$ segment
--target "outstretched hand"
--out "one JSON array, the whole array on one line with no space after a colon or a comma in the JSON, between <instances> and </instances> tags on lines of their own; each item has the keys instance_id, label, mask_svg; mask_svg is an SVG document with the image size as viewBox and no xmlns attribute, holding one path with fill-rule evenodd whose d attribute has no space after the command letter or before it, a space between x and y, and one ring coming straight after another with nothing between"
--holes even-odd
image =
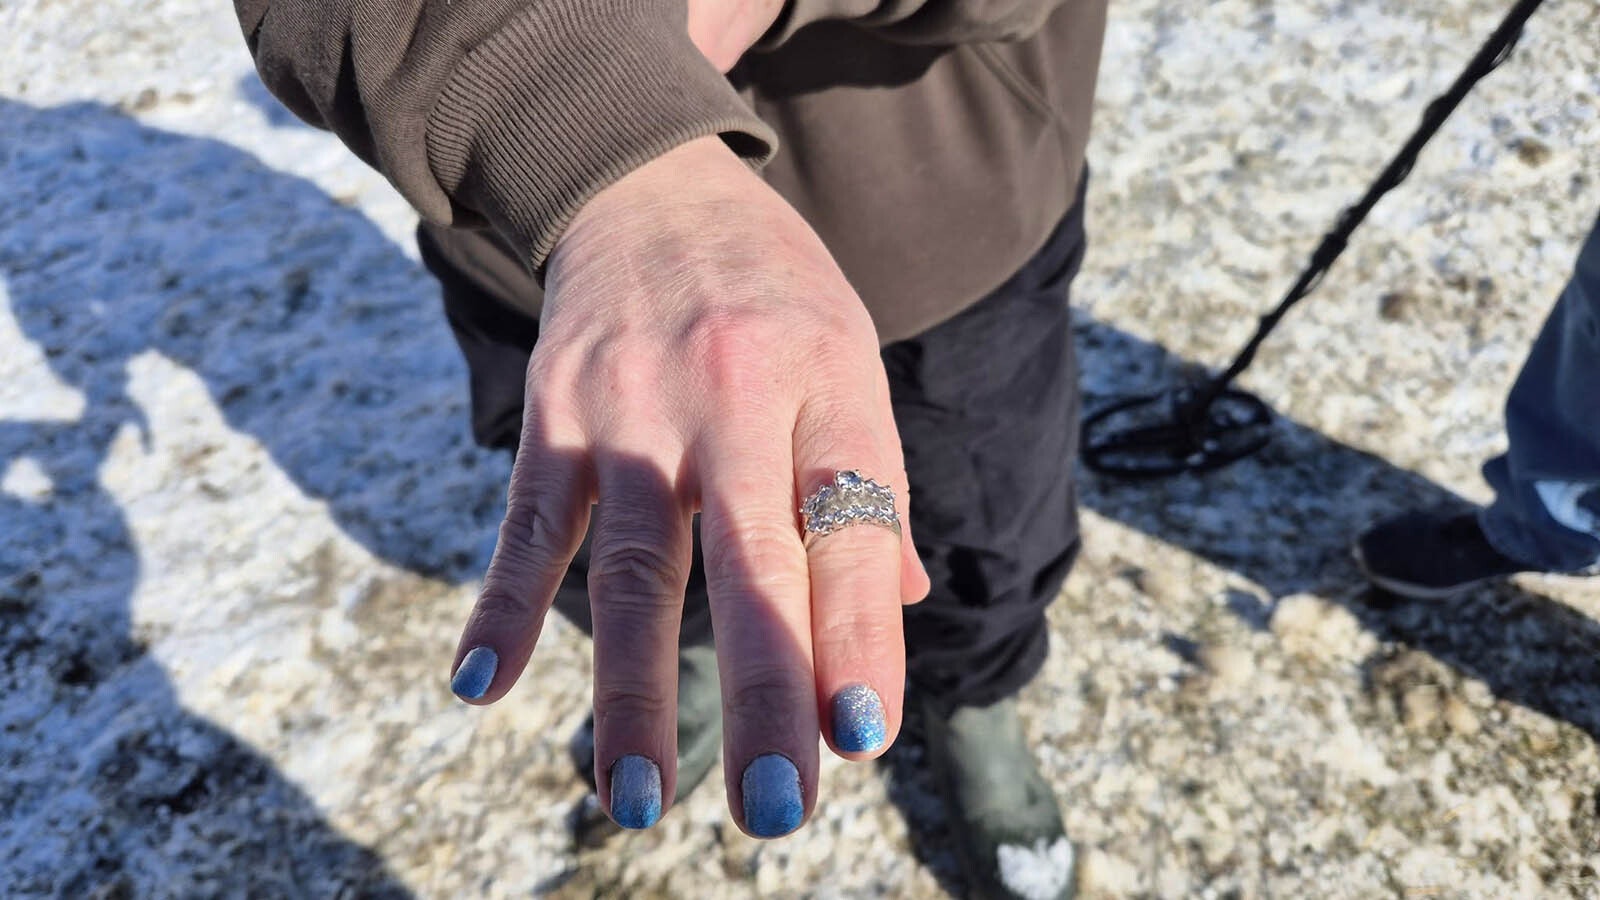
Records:
<instances>
[{"instance_id":1,"label":"outstretched hand","mask_svg":"<svg viewBox=\"0 0 1600 900\"><path fill-rule=\"evenodd\" d=\"M842 469L854 469L894 489L901 522L907 522L905 473L876 334L867 312L816 235L796 212L715 137L685 143L611 185L582 208L550 258L540 336L527 371L524 427L496 551L457 652L455 687L471 703L492 703L508 692L530 657L561 578L590 527L594 536L588 584L593 616L596 780L603 805L655 790L665 804L675 795L677 643L683 596L691 564L691 517L698 512L723 695L725 776L730 809L746 833L767 838L797 829L816 803L819 733L846 759L871 759L891 743L900 726L905 663L900 609L929 590L909 535L865 523L822 537L806 550L796 509L801 499ZM612 796L613 765L628 776Z\"/></svg>"}]
</instances>

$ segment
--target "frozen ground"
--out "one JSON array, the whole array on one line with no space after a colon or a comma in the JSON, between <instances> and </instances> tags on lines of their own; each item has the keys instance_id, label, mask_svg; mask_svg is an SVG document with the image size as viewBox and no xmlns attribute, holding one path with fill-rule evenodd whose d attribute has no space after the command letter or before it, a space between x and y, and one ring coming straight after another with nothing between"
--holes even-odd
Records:
<instances>
[{"instance_id":1,"label":"frozen ground","mask_svg":"<svg viewBox=\"0 0 1600 900\"><path fill-rule=\"evenodd\" d=\"M9 0L0 7L0 896L82 897L931 896L959 885L942 820L908 744L885 767L828 764L818 820L793 839L758 845L731 827L715 780L656 829L594 850L574 847L566 816L581 794L561 747L587 704L587 650L559 626L510 700L483 712L452 702L443 675L496 514L507 465L466 440L463 373L407 239L411 213L336 143L279 113L254 80L226 3ZM1593 3L1557 0L1539 13L1518 55L1469 100L1401 191L1382 204L1316 298L1289 319L1246 380L1284 414L1276 443L1259 458L1209 477L1138 486L1086 482L1087 552L1052 614L1055 654L1025 699L1031 728L1086 854L1085 884L1096 897L1600 897L1600 589L1583 581L1531 578L1445 606L1375 602L1344 555L1349 536L1386 510L1484 493L1475 465L1500 445L1498 405L1600 202L1600 13ZM1093 249L1077 288L1086 389L1095 400L1227 357L1339 209L1376 170L1499 17L1501 2L1117 2L1104 66L1091 191Z\"/></svg>"}]
</instances>

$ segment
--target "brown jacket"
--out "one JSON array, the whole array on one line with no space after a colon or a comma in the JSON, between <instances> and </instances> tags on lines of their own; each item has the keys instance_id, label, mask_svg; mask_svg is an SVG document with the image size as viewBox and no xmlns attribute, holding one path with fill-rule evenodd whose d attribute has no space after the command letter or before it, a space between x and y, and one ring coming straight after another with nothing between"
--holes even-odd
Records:
<instances>
[{"instance_id":1,"label":"brown jacket","mask_svg":"<svg viewBox=\"0 0 1600 900\"><path fill-rule=\"evenodd\" d=\"M680 0L235 0L236 11L264 82L298 116L336 132L353 151L382 171L420 212L447 255L508 302L537 316L541 296L534 278L570 218L589 197L633 168L688 139L718 133L815 227L866 304L885 342L913 335L960 310L1006 279L1041 244L1074 195L1083 162L1107 0L791 0L773 30L724 78L690 43Z\"/></svg>"}]
</instances>

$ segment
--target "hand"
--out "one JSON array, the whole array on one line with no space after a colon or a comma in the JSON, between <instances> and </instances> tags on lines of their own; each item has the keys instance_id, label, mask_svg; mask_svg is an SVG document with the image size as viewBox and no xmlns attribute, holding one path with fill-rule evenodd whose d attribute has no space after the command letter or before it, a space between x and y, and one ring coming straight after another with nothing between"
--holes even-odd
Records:
<instances>
[{"instance_id":1,"label":"hand","mask_svg":"<svg viewBox=\"0 0 1600 900\"><path fill-rule=\"evenodd\" d=\"M718 70L725 74L736 64L741 56L763 36L776 20L784 5L783 0L688 0L688 31L692 41Z\"/></svg>"},{"instance_id":2,"label":"hand","mask_svg":"<svg viewBox=\"0 0 1600 900\"><path fill-rule=\"evenodd\" d=\"M526 665L559 583L593 519L589 588L594 626L595 773L600 799L612 815L611 773L616 760L637 755L656 764L663 801L675 793L677 636L691 553L691 517L698 510L723 695L725 772L730 808L746 832L768 838L797 828L815 804L818 732L846 759L873 758L892 742L900 723L905 663L900 606L924 597L930 586L910 540L879 526L857 525L803 547L797 512L799 501L840 469L855 468L895 490L901 523L908 523L902 455L873 323L824 247L803 219L714 137L685 144L619 180L583 207L550 258L541 333L527 372L524 425L497 547L456 656L458 692L481 704L503 696ZM865 685L882 701L882 741L863 749L832 726L833 697L853 685Z\"/></svg>"}]
</instances>

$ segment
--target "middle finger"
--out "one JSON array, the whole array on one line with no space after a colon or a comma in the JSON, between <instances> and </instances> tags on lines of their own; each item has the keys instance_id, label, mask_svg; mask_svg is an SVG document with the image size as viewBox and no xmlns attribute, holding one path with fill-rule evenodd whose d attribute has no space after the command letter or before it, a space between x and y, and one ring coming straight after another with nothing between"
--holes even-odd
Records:
<instances>
[{"instance_id":1,"label":"middle finger","mask_svg":"<svg viewBox=\"0 0 1600 900\"><path fill-rule=\"evenodd\" d=\"M796 528L792 447L793 413L786 418L773 405L759 412L731 413L702 441L697 453L702 508L701 533L711 611L721 674L724 715L724 769L730 809L748 835L765 838L778 837L799 828L813 804L818 762L818 727L812 659L808 572L803 548Z\"/></svg>"},{"instance_id":2,"label":"middle finger","mask_svg":"<svg viewBox=\"0 0 1600 900\"><path fill-rule=\"evenodd\" d=\"M593 624L595 777L599 795L615 822L627 828L646 828L655 823L675 794L677 655L683 596L693 556L689 505L663 466L654 465L642 457L604 452L595 454L598 494L588 579Z\"/></svg>"}]
</instances>

